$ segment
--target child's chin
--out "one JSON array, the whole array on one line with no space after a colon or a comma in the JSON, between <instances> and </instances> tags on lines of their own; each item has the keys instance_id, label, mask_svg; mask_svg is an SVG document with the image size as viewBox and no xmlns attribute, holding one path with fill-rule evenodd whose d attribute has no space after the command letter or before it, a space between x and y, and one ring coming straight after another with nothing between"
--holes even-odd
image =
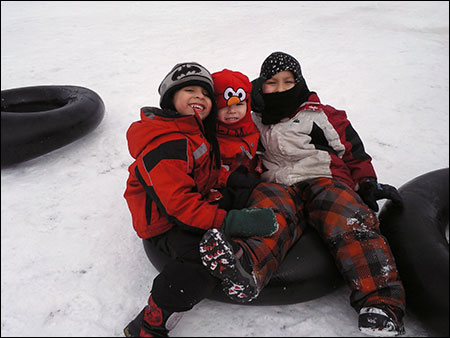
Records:
<instances>
[{"instance_id":1,"label":"child's chin","mask_svg":"<svg viewBox=\"0 0 450 338\"><path fill-rule=\"evenodd\" d=\"M228 124L234 124L240 121L240 119L237 119L233 120L227 120L223 121L223 123Z\"/></svg>"}]
</instances>

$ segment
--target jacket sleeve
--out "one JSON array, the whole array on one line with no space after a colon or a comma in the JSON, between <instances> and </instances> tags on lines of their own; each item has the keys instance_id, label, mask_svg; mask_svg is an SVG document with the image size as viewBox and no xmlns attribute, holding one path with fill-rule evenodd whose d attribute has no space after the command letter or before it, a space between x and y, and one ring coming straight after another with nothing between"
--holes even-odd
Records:
<instances>
[{"instance_id":1,"label":"jacket sleeve","mask_svg":"<svg viewBox=\"0 0 450 338\"><path fill-rule=\"evenodd\" d=\"M356 131L351 124L344 111L336 111L336 117L338 118L335 124L335 127L345 148L342 159L350 170L352 178L357 185L368 178L376 178L376 174L372 164L372 159L370 155L366 153L363 143Z\"/></svg>"},{"instance_id":2,"label":"jacket sleeve","mask_svg":"<svg viewBox=\"0 0 450 338\"><path fill-rule=\"evenodd\" d=\"M185 138L172 140L161 143L155 148L143 151L137 160L136 175L150 197L156 204L161 212L168 218L170 222L194 231L202 231L221 227L226 214L225 210L219 209L218 204L212 204L204 199L193 178L194 162L194 152L189 146L188 140ZM209 156L207 152L204 156Z\"/></svg>"},{"instance_id":3,"label":"jacket sleeve","mask_svg":"<svg viewBox=\"0 0 450 338\"><path fill-rule=\"evenodd\" d=\"M226 187L228 179L232 172L227 168L223 166L221 166L219 174L219 176L217 188L220 189Z\"/></svg>"}]
</instances>

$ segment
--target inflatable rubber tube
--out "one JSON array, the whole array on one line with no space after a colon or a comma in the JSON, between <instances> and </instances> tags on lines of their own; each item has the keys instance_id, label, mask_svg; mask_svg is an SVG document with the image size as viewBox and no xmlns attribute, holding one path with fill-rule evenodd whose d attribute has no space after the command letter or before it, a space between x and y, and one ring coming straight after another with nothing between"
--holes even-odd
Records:
<instances>
[{"instance_id":1,"label":"inflatable rubber tube","mask_svg":"<svg viewBox=\"0 0 450 338\"><path fill-rule=\"evenodd\" d=\"M1 91L1 166L6 166L29 160L64 146L85 135L97 127L103 118L105 109L103 101L95 92L87 88L75 86L35 86L4 90Z\"/></svg>"},{"instance_id":2,"label":"inflatable rubber tube","mask_svg":"<svg viewBox=\"0 0 450 338\"><path fill-rule=\"evenodd\" d=\"M399 192L404 200L404 208L400 210L390 202L386 202L379 214L381 232L387 238L396 261L399 273L405 287L407 311L413 312L438 334L449 337L449 246L448 242L449 200L449 167L424 174L410 181L399 188Z\"/></svg>"},{"instance_id":3,"label":"inflatable rubber tube","mask_svg":"<svg viewBox=\"0 0 450 338\"><path fill-rule=\"evenodd\" d=\"M325 295L335 290L345 284L335 265L333 258L320 238L314 230L308 228L297 243L290 249L281 265L272 277L269 283L261 292L258 298L247 304L250 305L278 305L291 304L308 301ZM171 257L154 247L150 241L143 240L145 252L152 263L159 272ZM224 293L219 286L210 298L214 300L230 303L233 302Z\"/></svg>"}]
</instances>

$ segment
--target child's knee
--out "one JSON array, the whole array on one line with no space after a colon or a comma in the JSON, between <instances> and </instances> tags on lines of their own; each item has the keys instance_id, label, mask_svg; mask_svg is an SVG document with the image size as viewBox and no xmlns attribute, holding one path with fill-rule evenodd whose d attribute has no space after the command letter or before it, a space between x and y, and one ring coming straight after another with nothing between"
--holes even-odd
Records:
<instances>
[{"instance_id":1,"label":"child's knee","mask_svg":"<svg viewBox=\"0 0 450 338\"><path fill-rule=\"evenodd\" d=\"M250 197L249 202L249 206L254 207L268 207L272 209L283 213L292 218L294 217L296 209L295 204L293 199L289 193L287 187L283 185L272 183L265 182L259 184L253 191Z\"/></svg>"}]
</instances>

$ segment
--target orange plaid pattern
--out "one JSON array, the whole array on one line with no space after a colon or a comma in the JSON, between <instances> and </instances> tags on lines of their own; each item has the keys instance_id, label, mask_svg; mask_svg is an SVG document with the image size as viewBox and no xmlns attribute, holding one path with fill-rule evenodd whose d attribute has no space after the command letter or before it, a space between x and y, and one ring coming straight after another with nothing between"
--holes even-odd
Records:
<instances>
[{"instance_id":1,"label":"orange plaid pattern","mask_svg":"<svg viewBox=\"0 0 450 338\"><path fill-rule=\"evenodd\" d=\"M383 303L395 306L405 311L405 298L404 289L398 273L392 253L385 239L380 233L378 218L363 202L354 190L338 180L326 178L317 178L301 182L289 188L297 206L297 210L302 221L315 228L328 247L335 260L339 270L351 289L350 303L358 311L363 307Z\"/></svg>"},{"instance_id":2,"label":"orange plaid pattern","mask_svg":"<svg viewBox=\"0 0 450 338\"><path fill-rule=\"evenodd\" d=\"M286 187L275 183L260 183L253 191L248 202L248 207L263 208L271 208L274 210L279 227L276 233L269 237L253 237L245 239L239 238L232 239L241 246L246 253L247 257L251 258L253 262L255 275L261 283L260 285L265 286L284 258L287 252L296 241L300 238L302 231L298 224L298 219L296 213L296 206Z\"/></svg>"}]
</instances>

